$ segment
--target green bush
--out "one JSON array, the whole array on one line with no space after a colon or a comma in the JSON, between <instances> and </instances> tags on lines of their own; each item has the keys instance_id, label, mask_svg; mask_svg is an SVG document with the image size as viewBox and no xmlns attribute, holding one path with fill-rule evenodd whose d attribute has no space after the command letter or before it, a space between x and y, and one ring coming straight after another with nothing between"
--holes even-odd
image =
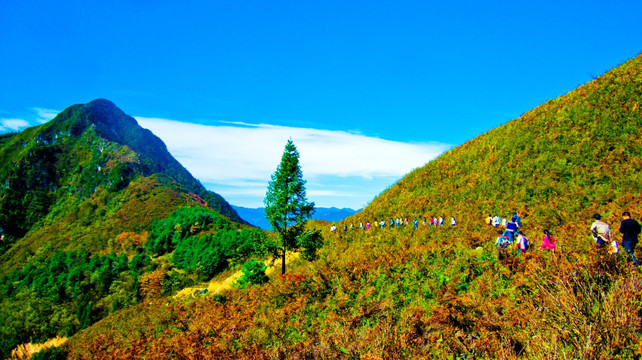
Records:
<instances>
[{"instance_id":1,"label":"green bush","mask_svg":"<svg viewBox=\"0 0 642 360\"><path fill-rule=\"evenodd\" d=\"M318 256L317 251L323 246L324 242L323 236L319 230L315 230L313 231L308 231L300 236L299 241L299 246L303 248L303 251L301 255L303 259L310 261L316 260Z\"/></svg>"},{"instance_id":2,"label":"green bush","mask_svg":"<svg viewBox=\"0 0 642 360\"><path fill-rule=\"evenodd\" d=\"M52 348L47 348L40 351L32 355L30 359L33 360L66 360L69 352L66 348L62 347L50 347Z\"/></svg>"},{"instance_id":3,"label":"green bush","mask_svg":"<svg viewBox=\"0 0 642 360\"><path fill-rule=\"evenodd\" d=\"M241 287L245 287L249 284L254 285L258 285L263 284L269 281L269 278L264 274L267 268L263 261L256 260L250 260L244 264L242 269L243 275L239 278L238 283Z\"/></svg>"}]
</instances>

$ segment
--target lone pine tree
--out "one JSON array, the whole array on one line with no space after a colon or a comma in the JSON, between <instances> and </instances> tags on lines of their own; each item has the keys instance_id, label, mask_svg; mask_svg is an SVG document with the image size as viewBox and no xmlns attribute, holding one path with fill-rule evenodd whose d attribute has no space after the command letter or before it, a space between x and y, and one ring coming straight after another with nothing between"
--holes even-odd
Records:
<instances>
[{"instance_id":1,"label":"lone pine tree","mask_svg":"<svg viewBox=\"0 0 642 360\"><path fill-rule=\"evenodd\" d=\"M299 153L292 140L288 140L280 163L271 178L264 201L266 215L274 231L278 232L282 257L282 274L286 273L286 251L297 247L297 240L304 230L305 224L314 210L314 203L307 200L305 185L299 163Z\"/></svg>"}]
</instances>

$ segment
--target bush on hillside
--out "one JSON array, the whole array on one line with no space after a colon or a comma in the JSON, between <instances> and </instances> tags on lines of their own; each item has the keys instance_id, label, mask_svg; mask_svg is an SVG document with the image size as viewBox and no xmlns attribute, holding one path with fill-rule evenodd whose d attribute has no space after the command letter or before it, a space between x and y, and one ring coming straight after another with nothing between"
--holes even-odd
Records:
<instances>
[{"instance_id":1,"label":"bush on hillside","mask_svg":"<svg viewBox=\"0 0 642 360\"><path fill-rule=\"evenodd\" d=\"M30 358L30 360L66 360L69 353L69 351L66 347L51 347L50 348L46 348L34 354Z\"/></svg>"},{"instance_id":2,"label":"bush on hillside","mask_svg":"<svg viewBox=\"0 0 642 360\"><path fill-rule=\"evenodd\" d=\"M303 259L310 261L316 260L318 256L318 250L323 246L324 242L323 236L319 230L314 230L312 231L308 231L304 233L300 236L298 240L299 246L303 248L301 255Z\"/></svg>"},{"instance_id":3,"label":"bush on hillside","mask_svg":"<svg viewBox=\"0 0 642 360\"><path fill-rule=\"evenodd\" d=\"M238 283L241 288L245 287L249 284L254 285L260 285L265 283L269 281L269 277L265 273L267 267L263 261L255 260L250 260L244 264L242 270L243 274L241 278L239 278Z\"/></svg>"}]
</instances>

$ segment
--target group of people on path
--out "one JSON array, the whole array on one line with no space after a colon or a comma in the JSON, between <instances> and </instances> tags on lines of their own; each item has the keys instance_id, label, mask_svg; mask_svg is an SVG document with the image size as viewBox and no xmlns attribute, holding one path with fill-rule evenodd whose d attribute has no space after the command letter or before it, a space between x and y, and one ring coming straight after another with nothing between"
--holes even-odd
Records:
<instances>
[{"instance_id":1,"label":"group of people on path","mask_svg":"<svg viewBox=\"0 0 642 360\"><path fill-rule=\"evenodd\" d=\"M509 221L503 220L497 216L494 217L490 215L486 219L486 224L490 226L497 227L501 224L506 230L499 232L500 236L496 240L495 245L498 249L507 248L515 243L520 252L526 251L530 246L529 242L522 229L521 217L515 212ZM622 235L621 243L628 255L628 259L637 266L638 262L634 252L638 242L638 237L642 229L640 223L633 219L628 211L622 212L622 220L620 224L619 231ZM611 228L608 224L601 220L601 215L597 213L593 215L593 222L590 228L591 234L595 242L596 247L600 249L608 247L610 253L615 254L619 252L618 242L614 237L612 233ZM554 250L556 246L555 241L549 230L545 229L542 238L542 243L539 249L550 250Z\"/></svg>"},{"instance_id":2,"label":"group of people on path","mask_svg":"<svg viewBox=\"0 0 642 360\"><path fill-rule=\"evenodd\" d=\"M526 235L522 229L521 217L515 211L508 221L505 217L503 220L497 215L493 216L489 214L486 220L486 224L495 228L501 225L506 230L498 232L500 236L496 239L495 246L499 249L506 248L515 244L520 252L524 252L530 247L530 243ZM545 232L548 236L547 241L549 245L552 243L552 247L555 248L554 240L548 231Z\"/></svg>"},{"instance_id":3,"label":"group of people on path","mask_svg":"<svg viewBox=\"0 0 642 360\"><path fill-rule=\"evenodd\" d=\"M359 227L360 230L368 230L377 226L378 226L383 230L387 226L390 228L398 228L411 225L408 218L390 218L389 223L384 220L372 223L368 221L364 224L364 222L360 222ZM443 215L438 217L432 216L429 218L423 217L422 226L437 227L444 227L445 216ZM343 231L346 232L355 228L354 224L343 224ZM412 222L413 229L418 229L420 221L416 216ZM458 224L454 216L451 216L450 226L454 227ZM333 233L337 230L336 225L333 224L330 229Z\"/></svg>"}]
</instances>

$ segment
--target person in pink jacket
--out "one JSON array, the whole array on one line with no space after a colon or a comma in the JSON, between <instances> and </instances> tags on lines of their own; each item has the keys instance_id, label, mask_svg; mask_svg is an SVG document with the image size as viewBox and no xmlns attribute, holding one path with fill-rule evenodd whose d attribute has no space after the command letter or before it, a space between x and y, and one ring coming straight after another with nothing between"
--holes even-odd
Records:
<instances>
[{"instance_id":1,"label":"person in pink jacket","mask_svg":"<svg viewBox=\"0 0 642 360\"><path fill-rule=\"evenodd\" d=\"M548 230L544 230L544 234L542 238L542 244L540 247L540 249L550 250L554 250L556 245L555 244L555 240Z\"/></svg>"}]
</instances>

